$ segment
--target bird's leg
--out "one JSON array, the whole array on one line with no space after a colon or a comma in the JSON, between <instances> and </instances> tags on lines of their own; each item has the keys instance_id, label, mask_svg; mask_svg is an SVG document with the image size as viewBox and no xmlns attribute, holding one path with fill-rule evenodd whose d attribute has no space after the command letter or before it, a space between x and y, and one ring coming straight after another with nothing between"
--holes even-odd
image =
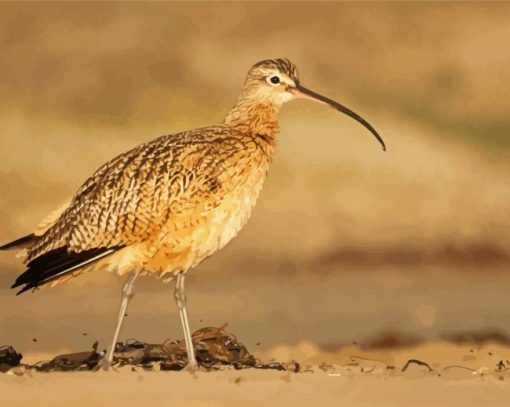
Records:
<instances>
[{"instance_id":1,"label":"bird's leg","mask_svg":"<svg viewBox=\"0 0 510 407\"><path fill-rule=\"evenodd\" d=\"M181 272L182 273L177 274L177 279L174 293L174 297L176 301L180 316L182 326L184 334L184 338L188 357L188 362L187 367L193 369L197 368L197 362L195 356L190 328L187 314L186 305L186 297L184 285L185 279L185 274Z\"/></svg>"},{"instance_id":2,"label":"bird's leg","mask_svg":"<svg viewBox=\"0 0 510 407\"><path fill-rule=\"evenodd\" d=\"M102 367L104 370L108 370L111 368L113 360L113 356L116 346L118 338L127 309L129 302L134 295L132 292L134 286L134 282L138 275L140 271L134 271L128 278L124 284L122 288L121 301L117 323L114 332L111 344L107 351L103 361Z\"/></svg>"}]
</instances>

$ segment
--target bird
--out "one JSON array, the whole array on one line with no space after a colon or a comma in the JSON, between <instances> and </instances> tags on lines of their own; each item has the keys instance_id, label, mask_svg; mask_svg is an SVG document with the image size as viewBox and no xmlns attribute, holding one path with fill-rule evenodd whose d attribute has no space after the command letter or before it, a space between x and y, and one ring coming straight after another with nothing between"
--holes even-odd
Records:
<instances>
[{"instance_id":1,"label":"bird","mask_svg":"<svg viewBox=\"0 0 510 407\"><path fill-rule=\"evenodd\" d=\"M129 302L132 298L135 280L141 275L150 274L166 282L175 280L174 297L178 309L183 332L189 370L198 368L188 317L185 281L187 273L234 238L247 222L261 190L276 147L276 137L279 132L278 113L283 104L296 99L308 99L331 107L351 117L368 129L385 151L385 143L373 126L356 113L343 105L302 86L296 65L287 58L265 59L253 65L247 74L238 101L220 124L162 136L137 146L105 163L88 178L70 200L43 219L33 232L2 246L0 250L19 249L27 269L16 278L12 288L21 288L17 294L43 287L53 287L86 272L114 272L127 277L121 291L120 307L111 342L102 361L102 367L107 370L113 367L115 349Z\"/></svg>"}]
</instances>

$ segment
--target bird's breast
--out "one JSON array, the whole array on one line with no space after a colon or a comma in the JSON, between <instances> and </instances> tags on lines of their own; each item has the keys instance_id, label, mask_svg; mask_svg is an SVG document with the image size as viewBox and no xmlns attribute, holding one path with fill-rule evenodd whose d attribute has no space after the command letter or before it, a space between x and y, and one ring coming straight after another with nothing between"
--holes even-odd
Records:
<instances>
[{"instance_id":1,"label":"bird's breast","mask_svg":"<svg viewBox=\"0 0 510 407\"><path fill-rule=\"evenodd\" d=\"M168 223L160 232L151 245L151 249L154 253L149 256L146 266L147 269L164 273L173 273L181 270L185 271L195 267L203 260L222 248L234 238L247 222L261 190L266 176L268 162L247 168L233 176L225 177L221 180L222 188L210 196L204 199L204 204L212 204L212 209L199 210L205 206L198 205L198 209L190 212L186 211L180 216L170 216Z\"/></svg>"},{"instance_id":2,"label":"bird's breast","mask_svg":"<svg viewBox=\"0 0 510 407\"><path fill-rule=\"evenodd\" d=\"M243 183L222 198L220 204L212 211L203 224L203 232L197 232L205 238L196 246L197 259L195 265L218 250L222 248L234 238L245 225L249 218L253 208L259 195L265 179L266 171L256 170L251 173Z\"/></svg>"}]
</instances>

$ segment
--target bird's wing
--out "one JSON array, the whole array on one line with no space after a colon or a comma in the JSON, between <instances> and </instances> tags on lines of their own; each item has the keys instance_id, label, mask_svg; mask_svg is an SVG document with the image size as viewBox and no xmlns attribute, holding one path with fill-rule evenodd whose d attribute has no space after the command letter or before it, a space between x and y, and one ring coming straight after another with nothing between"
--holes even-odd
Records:
<instances>
[{"instance_id":1,"label":"bird's wing","mask_svg":"<svg viewBox=\"0 0 510 407\"><path fill-rule=\"evenodd\" d=\"M217 205L220 194L216 193L219 173L225 171L225 157L234 156L242 151L236 139L227 137L213 128L167 136L139 146L105 164L82 186L66 209L29 250L27 258L29 262L46 253L64 247L72 254L102 248L118 248L153 238L169 220L171 216L181 216L187 213L205 213Z\"/></svg>"}]
</instances>

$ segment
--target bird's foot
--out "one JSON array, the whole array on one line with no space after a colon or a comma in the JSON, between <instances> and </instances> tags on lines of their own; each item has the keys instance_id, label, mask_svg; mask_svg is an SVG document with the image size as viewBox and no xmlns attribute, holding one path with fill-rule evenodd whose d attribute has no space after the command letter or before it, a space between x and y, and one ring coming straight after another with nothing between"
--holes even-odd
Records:
<instances>
[{"instance_id":1,"label":"bird's foot","mask_svg":"<svg viewBox=\"0 0 510 407\"><path fill-rule=\"evenodd\" d=\"M196 361L192 361L194 362L189 362L183 369L183 371L186 371L192 374L194 374L201 369L200 368L200 367Z\"/></svg>"},{"instance_id":2,"label":"bird's foot","mask_svg":"<svg viewBox=\"0 0 510 407\"><path fill-rule=\"evenodd\" d=\"M112 361L110 361L105 358L103 358L98 364L100 370L105 371L114 371Z\"/></svg>"}]
</instances>

